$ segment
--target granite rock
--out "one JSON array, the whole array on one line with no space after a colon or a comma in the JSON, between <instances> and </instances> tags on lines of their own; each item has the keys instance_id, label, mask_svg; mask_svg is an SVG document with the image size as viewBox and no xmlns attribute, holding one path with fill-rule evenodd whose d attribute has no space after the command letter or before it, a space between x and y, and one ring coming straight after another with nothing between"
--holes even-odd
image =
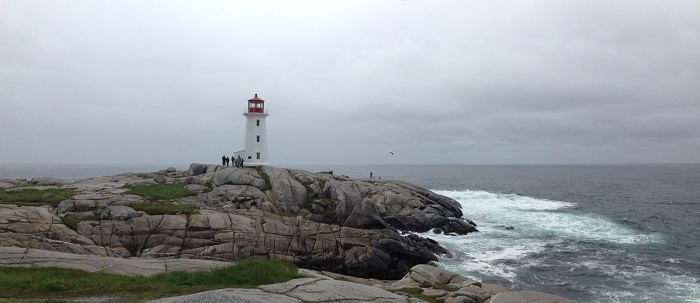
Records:
<instances>
[{"instance_id":1,"label":"granite rock","mask_svg":"<svg viewBox=\"0 0 700 303\"><path fill-rule=\"evenodd\" d=\"M273 258L291 261L301 267L360 277L400 278L415 265L437 260L437 256L450 254L436 242L408 232L422 232L438 228L449 234L465 234L476 230L474 223L463 218L458 202L414 185L399 181L348 178L327 173L312 173L307 171L272 167L234 167L193 163L185 173L172 168L150 173L130 173L71 181L36 177L28 183L67 188L76 191L76 195L55 205L37 206L0 205L0 246L10 246L89 255L160 258L186 258L236 261L251 257ZM124 184L151 184L183 182L199 194L170 202L199 207L201 213L189 215L151 215L132 209L131 203L149 203L145 198L129 194ZM22 181L3 180L3 184L9 184L11 189L20 188ZM63 221L70 218L80 221L69 226Z\"/></svg>"}]
</instances>

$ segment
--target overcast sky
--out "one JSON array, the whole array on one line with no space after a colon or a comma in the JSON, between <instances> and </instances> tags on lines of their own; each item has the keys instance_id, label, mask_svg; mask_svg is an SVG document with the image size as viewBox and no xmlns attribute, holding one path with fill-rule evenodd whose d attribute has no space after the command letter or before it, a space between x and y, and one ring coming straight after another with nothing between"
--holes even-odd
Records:
<instances>
[{"instance_id":1,"label":"overcast sky","mask_svg":"<svg viewBox=\"0 0 700 303\"><path fill-rule=\"evenodd\" d=\"M266 101L270 159L273 165L318 164L418 164L451 163L482 164L678 163L700 162L700 1L464 1L373 0L366 1L0 1L0 163L70 163L161 164L217 163L222 156L243 148L246 101L256 93Z\"/></svg>"}]
</instances>

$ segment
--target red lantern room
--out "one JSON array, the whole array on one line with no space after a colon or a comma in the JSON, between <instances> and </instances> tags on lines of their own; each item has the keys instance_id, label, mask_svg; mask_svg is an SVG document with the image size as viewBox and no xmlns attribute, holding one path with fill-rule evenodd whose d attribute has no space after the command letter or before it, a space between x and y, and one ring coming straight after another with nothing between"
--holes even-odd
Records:
<instances>
[{"instance_id":1,"label":"red lantern room","mask_svg":"<svg viewBox=\"0 0 700 303\"><path fill-rule=\"evenodd\" d=\"M257 94L254 94L256 95L252 98L248 100L248 113L265 113L264 106L264 100L259 98Z\"/></svg>"}]
</instances>

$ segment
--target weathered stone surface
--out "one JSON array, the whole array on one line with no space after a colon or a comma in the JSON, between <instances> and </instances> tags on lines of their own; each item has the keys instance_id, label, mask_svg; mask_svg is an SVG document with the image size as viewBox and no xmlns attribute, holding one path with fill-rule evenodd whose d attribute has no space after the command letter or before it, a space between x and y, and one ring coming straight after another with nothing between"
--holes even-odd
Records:
<instances>
[{"instance_id":1,"label":"weathered stone surface","mask_svg":"<svg viewBox=\"0 0 700 303\"><path fill-rule=\"evenodd\" d=\"M298 279L283 283L277 284L260 286L259 288L266 291L277 294L281 294L301 300L303 302L328 302L341 301L345 302L349 301L362 302L406 302L406 297L374 287L350 282L334 280L305 278L307 279Z\"/></svg>"},{"instance_id":2,"label":"weathered stone surface","mask_svg":"<svg viewBox=\"0 0 700 303\"><path fill-rule=\"evenodd\" d=\"M125 221L134 218L143 216L145 213L137 211L130 207L126 206L121 206L115 205L106 207L104 211L101 214L101 219L106 220L112 220Z\"/></svg>"},{"instance_id":3,"label":"weathered stone surface","mask_svg":"<svg viewBox=\"0 0 700 303\"><path fill-rule=\"evenodd\" d=\"M254 186L248 185L221 185L216 187L210 192L206 194L206 203L209 204L215 203L222 204L228 202L237 204L243 202L244 206L246 201L260 201L267 200L267 197L261 190ZM250 207L236 207L239 208L243 208L247 209Z\"/></svg>"},{"instance_id":4,"label":"weathered stone surface","mask_svg":"<svg viewBox=\"0 0 700 303\"><path fill-rule=\"evenodd\" d=\"M204 192L207 188L207 187L196 184L187 184L185 187L185 188L194 192L200 193Z\"/></svg>"},{"instance_id":5,"label":"weathered stone surface","mask_svg":"<svg viewBox=\"0 0 700 303\"><path fill-rule=\"evenodd\" d=\"M342 303L361 302L406 303L425 303L425 301L416 298L412 298L397 294L373 287L355 283L319 278L307 278L305 279L298 279L283 283L261 286L256 289L223 289L184 296L155 300L148 303L184 303L215 302L245 302L256 303L279 302L283 303L290 302L298 303L305 302L329 303L334 302Z\"/></svg>"},{"instance_id":6,"label":"weathered stone surface","mask_svg":"<svg viewBox=\"0 0 700 303\"><path fill-rule=\"evenodd\" d=\"M205 173L213 173L218 171L224 169L228 168L228 166L221 165L209 164L210 165L206 165L206 169Z\"/></svg>"},{"instance_id":7,"label":"weathered stone surface","mask_svg":"<svg viewBox=\"0 0 700 303\"><path fill-rule=\"evenodd\" d=\"M37 186L61 186L70 183L70 181L54 178L33 178L28 182Z\"/></svg>"},{"instance_id":8,"label":"weathered stone surface","mask_svg":"<svg viewBox=\"0 0 700 303\"><path fill-rule=\"evenodd\" d=\"M455 292L456 295L470 297L478 303L483 303L492 296L489 291L475 285L469 285L471 286L464 287Z\"/></svg>"},{"instance_id":9,"label":"weathered stone surface","mask_svg":"<svg viewBox=\"0 0 700 303\"><path fill-rule=\"evenodd\" d=\"M445 285L449 284L456 285L461 285L462 282L470 280L455 273L436 266L425 264L420 264L412 267L407 276L424 287L428 287L438 285Z\"/></svg>"},{"instance_id":10,"label":"weathered stone surface","mask_svg":"<svg viewBox=\"0 0 700 303\"><path fill-rule=\"evenodd\" d=\"M183 259L158 259L106 257L93 255L86 255L16 247L0 247L0 265L14 267L55 267L71 269L77 269L92 272L98 271L117 274L149 276L158 273L170 271L182 271L209 270L229 265L232 263L207 260Z\"/></svg>"},{"instance_id":11,"label":"weathered stone surface","mask_svg":"<svg viewBox=\"0 0 700 303\"><path fill-rule=\"evenodd\" d=\"M211 183L213 190L207 196L207 203L231 204L227 208L242 209L254 208L299 215L317 222L328 223L364 229L386 228L390 227L408 231L424 232L435 228L450 234L463 234L477 230L473 222L461 218L462 214L456 201L408 183L397 181L367 180L354 180L341 176L265 166L261 168L240 168L216 165L208 165L192 164L189 171L193 176L190 183L204 185ZM241 204L239 198L245 198L256 201ZM251 193L251 188L259 190ZM225 188L220 186L234 186ZM205 173L201 172L203 166Z\"/></svg>"},{"instance_id":12,"label":"weathered stone surface","mask_svg":"<svg viewBox=\"0 0 700 303\"><path fill-rule=\"evenodd\" d=\"M420 288L423 286L422 285L414 280L407 276L406 276L400 280L397 281L386 287L386 289L391 290L397 290L405 288Z\"/></svg>"},{"instance_id":13,"label":"weathered stone surface","mask_svg":"<svg viewBox=\"0 0 700 303\"><path fill-rule=\"evenodd\" d=\"M439 297L446 296L449 292L445 290L441 289L429 288L425 288L421 294L428 296L435 297Z\"/></svg>"},{"instance_id":14,"label":"weathered stone surface","mask_svg":"<svg viewBox=\"0 0 700 303\"><path fill-rule=\"evenodd\" d=\"M223 260L239 260L253 256L289 260L303 267L362 277L401 278L412 266L436 259L436 255L450 254L436 242L413 234L402 236L398 231L425 231L436 228L457 234L475 230L474 225L463 219L458 202L401 181L353 180L346 177L273 167L239 168L217 165L192 164L188 172L181 172L171 169L150 173L131 173L66 182L36 178L36 182L61 184L78 192L74 197L59 203L57 207L5 207L2 211L8 214L4 224L6 232L0 238L0 246L16 246L85 254L138 257L180 257ZM199 207L201 213L192 215L148 215L128 207L133 202L148 202L139 196L127 194L128 189L122 188L125 184L154 184L155 180L168 183L186 180L189 187L201 191L199 195L180 199L177 203ZM63 224L61 217L82 218L74 230Z\"/></svg>"},{"instance_id":15,"label":"weathered stone surface","mask_svg":"<svg viewBox=\"0 0 700 303\"><path fill-rule=\"evenodd\" d=\"M399 181L373 180L352 180L345 177L328 174L315 174L304 171L264 167L272 183L273 196L301 206L304 202L326 201L327 207L332 209L331 220L337 224L360 228L383 228L389 226L402 230L424 232L434 228L439 228L448 233L463 234L477 230L473 222L461 219L462 214L459 205L456 201L411 184ZM306 188L305 192L301 190L302 185Z\"/></svg>"},{"instance_id":16,"label":"weathered stone surface","mask_svg":"<svg viewBox=\"0 0 700 303\"><path fill-rule=\"evenodd\" d=\"M20 186L20 181L16 179L4 178L0 178L0 188L9 188L17 186Z\"/></svg>"},{"instance_id":17,"label":"weathered stone surface","mask_svg":"<svg viewBox=\"0 0 700 303\"><path fill-rule=\"evenodd\" d=\"M446 302L465 302L482 303L486 302L494 295L501 292L510 291L510 289L500 286L488 284L488 287L482 287L482 283L465 277L439 267L425 264L421 264L412 267L410 271L400 280L386 287L386 289L397 290L404 288L415 288L419 287L428 289L422 294L438 297L444 297ZM457 291L448 293L444 290L445 286L454 288L459 287Z\"/></svg>"},{"instance_id":18,"label":"weathered stone surface","mask_svg":"<svg viewBox=\"0 0 700 303\"><path fill-rule=\"evenodd\" d=\"M216 171L211 179L212 185L216 186L225 185L249 185L258 188L264 188L266 184L263 178L258 174L257 170L250 168L246 168L226 167Z\"/></svg>"},{"instance_id":19,"label":"weathered stone surface","mask_svg":"<svg viewBox=\"0 0 700 303\"><path fill-rule=\"evenodd\" d=\"M490 303L520 303L524 302L531 303L575 303L575 301L559 296L547 293L530 291L516 291L512 292L502 292L492 297Z\"/></svg>"},{"instance_id":20,"label":"weathered stone surface","mask_svg":"<svg viewBox=\"0 0 700 303\"><path fill-rule=\"evenodd\" d=\"M493 295L495 295L502 292L506 292L515 291L512 289L508 288L501 285L485 283L482 283L481 286L483 288L490 292Z\"/></svg>"},{"instance_id":21,"label":"weathered stone surface","mask_svg":"<svg viewBox=\"0 0 700 303\"><path fill-rule=\"evenodd\" d=\"M78 212L93 211L99 208L104 208L108 205L105 202L96 200L75 200L72 199L68 200L64 200L59 203L58 208L59 213L70 212Z\"/></svg>"},{"instance_id":22,"label":"weathered stone surface","mask_svg":"<svg viewBox=\"0 0 700 303\"><path fill-rule=\"evenodd\" d=\"M477 303L477 301L470 297L464 296L456 296L452 297L449 297L444 300L445 303Z\"/></svg>"},{"instance_id":23,"label":"weathered stone surface","mask_svg":"<svg viewBox=\"0 0 700 303\"><path fill-rule=\"evenodd\" d=\"M217 290L211 291L201 293L171 298L165 298L152 301L148 301L148 303L199 303L203 302L216 303L241 302L242 303L268 303L272 302L287 303L302 303L302 301L288 296L270 293L264 291L259 289L221 289Z\"/></svg>"}]
</instances>

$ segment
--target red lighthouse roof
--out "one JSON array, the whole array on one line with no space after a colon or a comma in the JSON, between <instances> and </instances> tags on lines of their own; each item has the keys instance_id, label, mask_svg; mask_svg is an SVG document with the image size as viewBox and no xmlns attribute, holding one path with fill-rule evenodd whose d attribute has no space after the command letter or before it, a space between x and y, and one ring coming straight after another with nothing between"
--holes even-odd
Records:
<instances>
[{"instance_id":1,"label":"red lighthouse roof","mask_svg":"<svg viewBox=\"0 0 700 303\"><path fill-rule=\"evenodd\" d=\"M254 97L248 100L249 101L260 102L264 102L264 100L259 98L257 94L257 92Z\"/></svg>"},{"instance_id":2,"label":"red lighthouse roof","mask_svg":"<svg viewBox=\"0 0 700 303\"><path fill-rule=\"evenodd\" d=\"M254 94L256 95L252 98L248 100L248 113L265 113L264 104L264 100L259 98L257 94Z\"/></svg>"}]
</instances>

